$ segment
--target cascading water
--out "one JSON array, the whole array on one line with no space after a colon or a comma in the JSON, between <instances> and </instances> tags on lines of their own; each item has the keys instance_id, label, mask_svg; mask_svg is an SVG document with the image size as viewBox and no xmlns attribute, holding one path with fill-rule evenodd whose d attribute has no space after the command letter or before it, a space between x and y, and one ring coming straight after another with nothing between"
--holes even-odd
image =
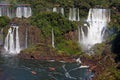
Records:
<instances>
[{"instance_id":1,"label":"cascading water","mask_svg":"<svg viewBox=\"0 0 120 80\"><path fill-rule=\"evenodd\" d=\"M80 21L79 10L78 8L70 8L69 11L69 20L74 21Z\"/></svg>"},{"instance_id":2,"label":"cascading water","mask_svg":"<svg viewBox=\"0 0 120 80\"><path fill-rule=\"evenodd\" d=\"M78 15L77 20L78 21L80 21L79 10L78 8L78 10L77 17Z\"/></svg>"},{"instance_id":3,"label":"cascading water","mask_svg":"<svg viewBox=\"0 0 120 80\"><path fill-rule=\"evenodd\" d=\"M16 26L15 25L16 29L16 53L19 53L20 51L20 46L19 39L18 28L20 27Z\"/></svg>"},{"instance_id":4,"label":"cascading water","mask_svg":"<svg viewBox=\"0 0 120 80\"><path fill-rule=\"evenodd\" d=\"M4 46L5 52L9 53L10 54L17 54L21 51L20 50L19 38L18 29L20 27L16 26L13 26L8 29L8 33L5 39L5 43ZM16 29L16 32L13 32L15 31ZM16 33L16 36L15 34Z\"/></svg>"},{"instance_id":5,"label":"cascading water","mask_svg":"<svg viewBox=\"0 0 120 80\"><path fill-rule=\"evenodd\" d=\"M0 16L8 16L10 18L16 17L21 18L22 18L22 16L26 18L30 17L31 15L32 17L32 11L30 6L24 6L22 5L21 7L21 5L16 8L16 12L15 14L15 9L10 6L13 4L6 4L2 3L1 5L0 3ZM16 15L17 16L15 16L15 15Z\"/></svg>"},{"instance_id":6,"label":"cascading water","mask_svg":"<svg viewBox=\"0 0 120 80\"><path fill-rule=\"evenodd\" d=\"M13 10L15 9L12 9L9 5L5 4L0 4L0 16L9 16L7 17L12 18L14 13Z\"/></svg>"},{"instance_id":7,"label":"cascading water","mask_svg":"<svg viewBox=\"0 0 120 80\"><path fill-rule=\"evenodd\" d=\"M10 32L9 43L9 53L14 53L15 52L14 47L14 32L15 28L14 26L12 32Z\"/></svg>"},{"instance_id":8,"label":"cascading water","mask_svg":"<svg viewBox=\"0 0 120 80\"><path fill-rule=\"evenodd\" d=\"M80 36L81 38L80 30L81 32L79 25L78 28L78 41L80 44L81 39Z\"/></svg>"},{"instance_id":9,"label":"cascading water","mask_svg":"<svg viewBox=\"0 0 120 80\"><path fill-rule=\"evenodd\" d=\"M31 10L31 8L29 7L24 7L23 9L24 11L23 16L26 18L30 17L32 15Z\"/></svg>"},{"instance_id":10,"label":"cascading water","mask_svg":"<svg viewBox=\"0 0 120 80\"><path fill-rule=\"evenodd\" d=\"M53 12L57 12L57 8L55 6L53 9Z\"/></svg>"},{"instance_id":11,"label":"cascading water","mask_svg":"<svg viewBox=\"0 0 120 80\"><path fill-rule=\"evenodd\" d=\"M32 15L31 8L29 7L19 7L21 6L17 7L16 12L16 17L21 18L22 18L22 16L26 18L30 17Z\"/></svg>"},{"instance_id":12,"label":"cascading water","mask_svg":"<svg viewBox=\"0 0 120 80\"><path fill-rule=\"evenodd\" d=\"M2 16L2 10L0 6L0 16Z\"/></svg>"},{"instance_id":13,"label":"cascading water","mask_svg":"<svg viewBox=\"0 0 120 80\"><path fill-rule=\"evenodd\" d=\"M61 7L61 8L54 7L53 10L53 12L60 13L64 16L64 8Z\"/></svg>"},{"instance_id":14,"label":"cascading water","mask_svg":"<svg viewBox=\"0 0 120 80\"><path fill-rule=\"evenodd\" d=\"M52 28L52 47L55 48L54 41L54 33Z\"/></svg>"},{"instance_id":15,"label":"cascading water","mask_svg":"<svg viewBox=\"0 0 120 80\"><path fill-rule=\"evenodd\" d=\"M21 18L22 18L22 11L21 7L17 7L16 12L16 17Z\"/></svg>"},{"instance_id":16,"label":"cascading water","mask_svg":"<svg viewBox=\"0 0 120 80\"><path fill-rule=\"evenodd\" d=\"M64 17L64 8L61 8L61 13Z\"/></svg>"},{"instance_id":17,"label":"cascading water","mask_svg":"<svg viewBox=\"0 0 120 80\"><path fill-rule=\"evenodd\" d=\"M107 23L110 22L110 10L106 9L90 9L89 12L88 16L87 21L88 24L84 24L85 26L83 27L87 27L88 31L87 29L87 35L85 35L85 32L82 27L80 31L81 31L81 37L79 36L81 38L80 41L79 41L83 48L83 49L88 50L92 47L94 47L92 46L98 43L100 43L105 40L104 39L105 32L107 28Z\"/></svg>"},{"instance_id":18,"label":"cascading water","mask_svg":"<svg viewBox=\"0 0 120 80\"><path fill-rule=\"evenodd\" d=\"M11 26L8 30L8 33L5 39L5 42L4 47L5 51L8 51L8 47L9 49L8 44L9 44L8 41L9 36L11 32Z\"/></svg>"},{"instance_id":19,"label":"cascading water","mask_svg":"<svg viewBox=\"0 0 120 80\"><path fill-rule=\"evenodd\" d=\"M7 10L7 15L10 19L11 18L13 17L13 13L14 13L12 9L13 8L8 7Z\"/></svg>"},{"instance_id":20,"label":"cascading water","mask_svg":"<svg viewBox=\"0 0 120 80\"><path fill-rule=\"evenodd\" d=\"M26 27L25 39L25 48L29 47L28 46L28 29Z\"/></svg>"}]
</instances>

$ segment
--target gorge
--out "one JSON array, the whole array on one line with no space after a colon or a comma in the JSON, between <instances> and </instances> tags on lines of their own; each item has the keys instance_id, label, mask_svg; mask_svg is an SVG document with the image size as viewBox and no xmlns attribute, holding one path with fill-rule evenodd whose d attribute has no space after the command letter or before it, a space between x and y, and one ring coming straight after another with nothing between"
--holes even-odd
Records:
<instances>
[{"instance_id":1,"label":"gorge","mask_svg":"<svg viewBox=\"0 0 120 80\"><path fill-rule=\"evenodd\" d=\"M20 80L34 80L32 79L40 80L38 79L46 80L46 79L50 80L54 79L55 80L102 80L106 79L110 80L111 79L113 80L120 79L118 75L119 73L119 61L117 57L119 57L119 44L115 44L117 39L118 43L119 43L118 35L119 31L119 9L117 3L113 3L114 1L109 4L99 5L90 1L75 1L71 0L67 2L63 1L58 1L54 2L50 1L32 1L34 0L28 1L20 1L20 5L16 2L9 4L1 3L0 6L0 30L1 28L0 37L0 47L1 51L0 60L0 75L0 79L5 80L9 79ZM75 60L80 59L81 64L78 64ZM117 53L113 51L116 50L116 45L117 45L117 49ZM115 63L117 59L118 63ZM11 74L7 73L11 72ZM25 73L25 75L21 75Z\"/></svg>"}]
</instances>

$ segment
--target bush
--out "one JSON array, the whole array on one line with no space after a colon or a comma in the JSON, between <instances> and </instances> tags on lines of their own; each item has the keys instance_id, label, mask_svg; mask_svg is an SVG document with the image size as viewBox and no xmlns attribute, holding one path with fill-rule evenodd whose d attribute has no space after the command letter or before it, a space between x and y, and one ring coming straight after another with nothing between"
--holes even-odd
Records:
<instances>
[{"instance_id":1,"label":"bush","mask_svg":"<svg viewBox=\"0 0 120 80\"><path fill-rule=\"evenodd\" d=\"M6 26L8 23L9 25L10 20L7 16L3 16L1 17L0 18L0 28L2 28Z\"/></svg>"},{"instance_id":2,"label":"bush","mask_svg":"<svg viewBox=\"0 0 120 80\"><path fill-rule=\"evenodd\" d=\"M69 40L70 41L64 41L57 45L58 50L63 51L63 52L68 54L69 55L73 55L74 54L75 55L83 53L80 51L82 51L80 47L77 45L79 44L73 41Z\"/></svg>"}]
</instances>

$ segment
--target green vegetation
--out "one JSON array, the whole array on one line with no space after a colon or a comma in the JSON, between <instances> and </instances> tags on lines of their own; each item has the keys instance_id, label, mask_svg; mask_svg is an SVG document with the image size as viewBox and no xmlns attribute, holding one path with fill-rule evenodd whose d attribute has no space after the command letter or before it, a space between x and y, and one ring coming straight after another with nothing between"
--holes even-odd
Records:
<instances>
[{"instance_id":1,"label":"green vegetation","mask_svg":"<svg viewBox=\"0 0 120 80\"><path fill-rule=\"evenodd\" d=\"M10 20L7 16L3 16L1 17L0 18L0 28L6 27L6 25L8 25L10 21Z\"/></svg>"},{"instance_id":2,"label":"green vegetation","mask_svg":"<svg viewBox=\"0 0 120 80\"><path fill-rule=\"evenodd\" d=\"M79 44L73 41L69 40L70 41L63 41L59 44L57 45L58 47L59 52L61 51L65 51L63 52L66 53L69 55L74 55L81 54L82 53L80 47L77 45Z\"/></svg>"},{"instance_id":3,"label":"green vegetation","mask_svg":"<svg viewBox=\"0 0 120 80\"><path fill-rule=\"evenodd\" d=\"M102 73L98 79L99 80L120 80L119 74L120 76L120 70L117 69L113 66L109 66L111 67L107 67L109 68L107 69Z\"/></svg>"},{"instance_id":4,"label":"green vegetation","mask_svg":"<svg viewBox=\"0 0 120 80\"><path fill-rule=\"evenodd\" d=\"M41 29L42 29L44 35L46 36L50 36L50 35L52 28L53 28L55 32L55 36L57 36L57 37L63 34L64 34L69 31L77 29L77 25L73 22L72 22L65 18L61 15L57 13L47 12L42 12L40 13L35 16L33 16L31 20L33 20L31 22L32 24L37 26Z\"/></svg>"},{"instance_id":5,"label":"green vegetation","mask_svg":"<svg viewBox=\"0 0 120 80\"><path fill-rule=\"evenodd\" d=\"M55 45L58 50L61 50L66 52L64 53L71 54L76 54L77 52L77 55L80 50L79 48L77 49L75 48L80 47L73 41L66 41L64 38L64 34L65 34L70 31L73 31L77 29L77 25L73 22L70 21L64 17L60 14L51 12L42 12L37 15L32 17L31 16L31 21L32 25L38 26L41 30L42 32L42 36L43 34L44 38L47 38L51 36L52 27L54 29L55 39Z\"/></svg>"}]
</instances>

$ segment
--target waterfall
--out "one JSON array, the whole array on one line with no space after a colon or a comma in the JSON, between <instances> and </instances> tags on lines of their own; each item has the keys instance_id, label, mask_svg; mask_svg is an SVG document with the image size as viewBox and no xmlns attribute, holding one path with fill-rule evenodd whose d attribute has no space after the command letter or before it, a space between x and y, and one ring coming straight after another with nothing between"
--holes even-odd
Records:
<instances>
[{"instance_id":1,"label":"waterfall","mask_svg":"<svg viewBox=\"0 0 120 80\"><path fill-rule=\"evenodd\" d=\"M15 52L14 47L14 33L15 27L13 27L13 31L11 32L10 33L10 37L9 41L10 39L9 46L9 53L14 53Z\"/></svg>"},{"instance_id":2,"label":"waterfall","mask_svg":"<svg viewBox=\"0 0 120 80\"><path fill-rule=\"evenodd\" d=\"M16 17L21 18L22 18L22 16L26 18L30 17L31 15L32 17L32 12L30 7L19 7L21 6L17 7L16 12Z\"/></svg>"},{"instance_id":3,"label":"waterfall","mask_svg":"<svg viewBox=\"0 0 120 80\"><path fill-rule=\"evenodd\" d=\"M0 16L2 16L2 10L0 6Z\"/></svg>"},{"instance_id":4,"label":"waterfall","mask_svg":"<svg viewBox=\"0 0 120 80\"><path fill-rule=\"evenodd\" d=\"M16 17L21 18L22 18L22 8L21 7L17 7L16 12Z\"/></svg>"},{"instance_id":5,"label":"waterfall","mask_svg":"<svg viewBox=\"0 0 120 80\"><path fill-rule=\"evenodd\" d=\"M70 7L69 12L69 20L72 21L72 9Z\"/></svg>"},{"instance_id":6,"label":"waterfall","mask_svg":"<svg viewBox=\"0 0 120 80\"><path fill-rule=\"evenodd\" d=\"M32 11L30 6L18 6L16 9L16 14L14 9L14 7L13 9L10 5L6 4L2 4L1 6L0 4L0 16L9 16L7 17L11 18L15 17L15 14L17 18L18 16L18 18L22 18L22 16L26 18L30 17L31 15L32 17Z\"/></svg>"},{"instance_id":7,"label":"waterfall","mask_svg":"<svg viewBox=\"0 0 120 80\"><path fill-rule=\"evenodd\" d=\"M23 7L23 15L26 19L28 16L28 12L27 9L28 11L27 7Z\"/></svg>"},{"instance_id":8,"label":"waterfall","mask_svg":"<svg viewBox=\"0 0 120 80\"><path fill-rule=\"evenodd\" d=\"M102 43L100 42L104 41L105 30L106 32L108 22L110 22L110 10L106 9L90 9L89 11L87 20L86 20L88 24L84 24L85 26L83 27L87 27L88 31L86 36L85 34L85 30L84 32L82 28L81 27L81 32L82 34L80 42L82 45L83 49L88 50L92 47L94 47L92 46L98 43Z\"/></svg>"},{"instance_id":9,"label":"waterfall","mask_svg":"<svg viewBox=\"0 0 120 80\"><path fill-rule=\"evenodd\" d=\"M64 17L64 8L61 8L61 13Z\"/></svg>"},{"instance_id":10,"label":"waterfall","mask_svg":"<svg viewBox=\"0 0 120 80\"><path fill-rule=\"evenodd\" d=\"M58 13L62 14L64 17L64 8L61 7L61 8L54 7L52 11Z\"/></svg>"},{"instance_id":11,"label":"waterfall","mask_svg":"<svg viewBox=\"0 0 120 80\"><path fill-rule=\"evenodd\" d=\"M11 30L11 26L8 30L8 33L5 39L5 42L4 47L5 51L8 51L8 47L9 48L8 46L9 42L8 44L9 40L8 42L9 36L10 35L12 28Z\"/></svg>"},{"instance_id":12,"label":"waterfall","mask_svg":"<svg viewBox=\"0 0 120 80\"><path fill-rule=\"evenodd\" d=\"M73 12L72 10L73 14L73 21L76 21L76 8L73 8Z\"/></svg>"},{"instance_id":13,"label":"waterfall","mask_svg":"<svg viewBox=\"0 0 120 80\"><path fill-rule=\"evenodd\" d=\"M80 27L78 25L78 41L80 44L80 35L81 37L80 32Z\"/></svg>"},{"instance_id":14,"label":"waterfall","mask_svg":"<svg viewBox=\"0 0 120 80\"><path fill-rule=\"evenodd\" d=\"M19 53L20 51L20 46L19 39L18 28L20 27L16 26L15 25L16 29L16 53Z\"/></svg>"},{"instance_id":15,"label":"waterfall","mask_svg":"<svg viewBox=\"0 0 120 80\"><path fill-rule=\"evenodd\" d=\"M78 8L70 8L69 11L69 20L72 21L80 21L79 10Z\"/></svg>"},{"instance_id":16,"label":"waterfall","mask_svg":"<svg viewBox=\"0 0 120 80\"><path fill-rule=\"evenodd\" d=\"M77 19L77 21L80 21L79 10L78 8Z\"/></svg>"},{"instance_id":17,"label":"waterfall","mask_svg":"<svg viewBox=\"0 0 120 80\"><path fill-rule=\"evenodd\" d=\"M7 11L6 12L8 17L10 17L9 9L7 7Z\"/></svg>"},{"instance_id":18,"label":"waterfall","mask_svg":"<svg viewBox=\"0 0 120 80\"><path fill-rule=\"evenodd\" d=\"M52 29L52 47L55 48L54 41L54 36L53 27Z\"/></svg>"},{"instance_id":19,"label":"waterfall","mask_svg":"<svg viewBox=\"0 0 120 80\"><path fill-rule=\"evenodd\" d=\"M53 12L57 12L57 8L55 6L53 9Z\"/></svg>"},{"instance_id":20,"label":"waterfall","mask_svg":"<svg viewBox=\"0 0 120 80\"><path fill-rule=\"evenodd\" d=\"M31 12L31 8L29 7L23 7L23 12L24 10L23 16L26 18L30 17L32 15Z\"/></svg>"},{"instance_id":21,"label":"waterfall","mask_svg":"<svg viewBox=\"0 0 120 80\"><path fill-rule=\"evenodd\" d=\"M18 34L18 29L19 27L18 26L13 26L8 29L8 33L5 39L5 44L4 44L4 48L7 53L9 53L9 54L18 54L20 52L20 44L19 44L19 34ZM15 32L15 30L17 31ZM15 34L16 33L16 34Z\"/></svg>"}]
</instances>

